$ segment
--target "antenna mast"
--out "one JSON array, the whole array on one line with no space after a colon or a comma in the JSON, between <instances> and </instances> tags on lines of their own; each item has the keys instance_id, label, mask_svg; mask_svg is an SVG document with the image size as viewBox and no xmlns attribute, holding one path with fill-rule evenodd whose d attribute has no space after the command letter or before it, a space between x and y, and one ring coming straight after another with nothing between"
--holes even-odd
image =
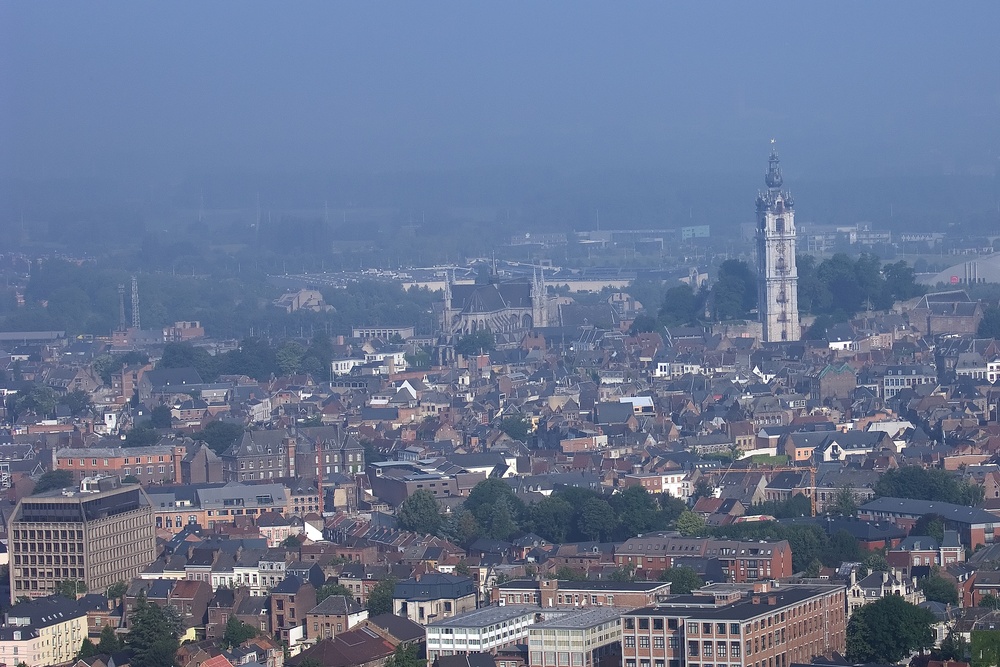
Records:
<instances>
[{"instance_id":1,"label":"antenna mast","mask_svg":"<svg viewBox=\"0 0 1000 667\"><path fill-rule=\"evenodd\" d=\"M132 322L132 327L137 330L140 329L139 300L137 277L134 274L131 279L131 290Z\"/></svg>"}]
</instances>

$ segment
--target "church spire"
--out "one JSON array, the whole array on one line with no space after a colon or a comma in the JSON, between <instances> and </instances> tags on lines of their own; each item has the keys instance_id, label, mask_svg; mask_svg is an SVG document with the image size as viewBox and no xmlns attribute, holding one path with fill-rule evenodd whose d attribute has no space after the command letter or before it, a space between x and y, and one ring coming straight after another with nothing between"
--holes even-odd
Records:
<instances>
[{"instance_id":1,"label":"church spire","mask_svg":"<svg viewBox=\"0 0 1000 667\"><path fill-rule=\"evenodd\" d=\"M765 182L769 189L773 191L778 190L781 186L783 182L779 163L779 159L776 150L775 143L775 139L771 139L771 151L768 162L768 170L765 177Z\"/></svg>"}]
</instances>

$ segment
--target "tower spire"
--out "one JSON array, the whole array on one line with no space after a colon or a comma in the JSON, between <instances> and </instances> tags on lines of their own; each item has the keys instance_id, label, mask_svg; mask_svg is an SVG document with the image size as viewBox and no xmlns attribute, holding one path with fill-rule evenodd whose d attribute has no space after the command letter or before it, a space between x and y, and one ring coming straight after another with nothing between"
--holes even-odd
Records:
<instances>
[{"instance_id":1,"label":"tower spire","mask_svg":"<svg viewBox=\"0 0 1000 667\"><path fill-rule=\"evenodd\" d=\"M765 177L765 183L771 191L776 191L781 187L783 180L780 168L779 159L776 150L776 140L771 138L771 150L768 162L768 170Z\"/></svg>"}]
</instances>

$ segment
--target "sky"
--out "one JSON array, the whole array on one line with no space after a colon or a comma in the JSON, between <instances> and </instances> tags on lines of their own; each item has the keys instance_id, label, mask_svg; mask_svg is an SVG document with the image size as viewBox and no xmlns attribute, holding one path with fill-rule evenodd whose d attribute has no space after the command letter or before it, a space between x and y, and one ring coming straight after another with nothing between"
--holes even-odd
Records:
<instances>
[{"instance_id":1,"label":"sky","mask_svg":"<svg viewBox=\"0 0 1000 667\"><path fill-rule=\"evenodd\" d=\"M803 180L903 174L994 174L1000 164L1000 2L595 2L581 1L429 2L65 1L0 1L0 176L22 179L119 178L176 182L196 174L548 169L585 171L650 169L707 174L763 172L770 139L776 138L784 163Z\"/></svg>"}]
</instances>

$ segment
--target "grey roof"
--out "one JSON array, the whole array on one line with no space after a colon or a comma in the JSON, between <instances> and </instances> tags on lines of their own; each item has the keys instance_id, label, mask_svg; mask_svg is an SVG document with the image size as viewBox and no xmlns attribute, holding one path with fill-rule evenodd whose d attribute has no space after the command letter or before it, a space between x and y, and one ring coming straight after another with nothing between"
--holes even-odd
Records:
<instances>
[{"instance_id":1,"label":"grey roof","mask_svg":"<svg viewBox=\"0 0 1000 667\"><path fill-rule=\"evenodd\" d=\"M877 512L908 516L920 516L928 514L937 514L950 521L966 524L992 524L998 522L997 517L981 509L941 502L898 498L884 497L875 499L866 503L859 508L862 512Z\"/></svg>"},{"instance_id":2,"label":"grey roof","mask_svg":"<svg viewBox=\"0 0 1000 667\"><path fill-rule=\"evenodd\" d=\"M475 594L475 585L472 579L455 575L438 573L430 573L422 576L418 579L414 578L398 582L395 587L393 597L397 599L414 600L453 599Z\"/></svg>"},{"instance_id":3,"label":"grey roof","mask_svg":"<svg viewBox=\"0 0 1000 667\"><path fill-rule=\"evenodd\" d=\"M308 612L310 614L337 615L344 615L357 613L364 609L353 598L349 598L343 595L330 595Z\"/></svg>"}]
</instances>

